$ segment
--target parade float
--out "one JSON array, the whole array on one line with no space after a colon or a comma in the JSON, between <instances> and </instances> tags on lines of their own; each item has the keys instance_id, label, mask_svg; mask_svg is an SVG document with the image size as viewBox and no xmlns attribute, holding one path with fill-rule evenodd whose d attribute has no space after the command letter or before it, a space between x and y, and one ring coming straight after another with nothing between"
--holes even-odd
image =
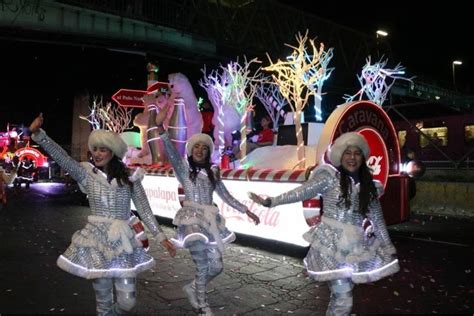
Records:
<instances>
[{"instance_id":1,"label":"parade float","mask_svg":"<svg viewBox=\"0 0 474 316\"><path fill-rule=\"evenodd\" d=\"M38 180L39 175L38 168L49 168L48 158L37 149L30 146L29 136L23 135L23 129L14 127L10 129L10 124L7 124L7 132L0 132L0 165L10 172L14 169L17 169L17 175L13 183L16 186L20 186L24 182L27 188L31 185L30 184Z\"/></svg>"},{"instance_id":2,"label":"parade float","mask_svg":"<svg viewBox=\"0 0 474 316\"><path fill-rule=\"evenodd\" d=\"M10 130L9 125L6 132L0 132L0 161L8 165L12 163L15 159L16 156L19 162L29 160L36 167L49 167L47 156L43 155L40 151L33 147L30 147L29 137L25 136L20 133L14 128Z\"/></svg>"},{"instance_id":3,"label":"parade float","mask_svg":"<svg viewBox=\"0 0 474 316\"><path fill-rule=\"evenodd\" d=\"M369 143L371 154L367 162L373 172L373 176L383 184L385 192L381 199L387 224L399 223L407 219L409 212L407 189L408 177L401 170L400 150L397 135L389 118L381 106L391 85L386 80L402 79L403 67L398 66L394 69L385 69L385 62L381 61L372 65L369 58L360 76L361 90L336 108L325 122L307 123L306 131L302 127L302 117L305 106L312 100L318 116L321 111L322 86L333 70L327 66L332 57L332 49L328 49L321 43L318 50L314 40L308 39L307 34L296 36L298 45L293 47L293 53L284 60L273 61L268 57L271 65L251 71L260 62L256 59L240 64L237 60L208 73L203 69L204 77L199 83L206 91L214 110L214 122L215 155L212 160L221 166L221 176L230 193L261 218L261 224L257 227L245 216L228 206L216 194L214 199L227 223L227 227L235 232L293 244L300 246L308 246L301 236L309 227L318 223L320 209L324 202L317 197L303 202L268 208L256 204L247 196L248 192L274 196L295 188L307 179L315 167L326 162L326 152L335 139L342 133L355 131L363 135ZM145 168L146 174L143 184L155 215L172 219L181 206L180 201L182 190L164 153L159 137L148 122L154 122L153 113L144 108L142 115L134 119L134 124L140 127L140 153L128 155L127 162L131 167L139 165ZM133 102L125 102L126 97L118 92L113 99L123 106L140 106L140 97L149 92L160 95L159 102L170 104L169 118L164 124L179 151L190 136L200 131L202 119L197 109L196 98L191 86L184 75L170 75L169 84L156 82L156 72L149 71L148 91L138 91ZM258 98L273 121L276 133L281 118L291 118L297 144L261 147L246 155L246 137L237 140L233 135L238 131L240 135L246 135L252 120L254 108L254 97ZM229 158L229 148L233 155L233 162ZM363 100L364 94L370 100ZM285 106L291 111L283 111Z\"/></svg>"}]
</instances>

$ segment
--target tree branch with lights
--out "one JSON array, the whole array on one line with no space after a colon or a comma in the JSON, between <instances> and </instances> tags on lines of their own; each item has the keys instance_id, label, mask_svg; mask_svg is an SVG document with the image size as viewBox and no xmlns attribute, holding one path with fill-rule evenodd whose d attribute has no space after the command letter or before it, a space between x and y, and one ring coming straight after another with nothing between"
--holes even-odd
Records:
<instances>
[{"instance_id":1,"label":"tree branch with lights","mask_svg":"<svg viewBox=\"0 0 474 316\"><path fill-rule=\"evenodd\" d=\"M215 142L220 153L224 152L225 147L224 128L224 107L230 97L230 89L227 69L221 66L222 73L217 70L212 70L208 75L205 67L201 70L204 76L199 82L199 85L204 88L212 105L214 110L218 112L216 125L215 126L218 132ZM220 154L217 161L220 162Z\"/></svg>"},{"instance_id":2,"label":"tree branch with lights","mask_svg":"<svg viewBox=\"0 0 474 316\"><path fill-rule=\"evenodd\" d=\"M104 129L112 131L120 134L125 130L134 128L131 126L132 114L132 110L130 110L108 102L104 105L103 98L101 97L94 96L92 106L88 108L91 110L88 116L79 115L79 118L89 122L94 130L97 129Z\"/></svg>"},{"instance_id":3,"label":"tree branch with lights","mask_svg":"<svg viewBox=\"0 0 474 316\"><path fill-rule=\"evenodd\" d=\"M288 102L294 113L294 120L296 131L297 144L298 168L305 168L305 155L304 142L302 133L301 118L303 111L311 96L321 99L320 91L324 81L330 74L332 69L327 68L327 64L332 56L332 49L326 50L324 44L320 43L318 51L314 39L308 39L308 31L303 35L299 33L295 36L299 46L285 45L293 49L292 54L283 61L279 59L274 63L268 55L267 56L270 62L269 66L263 68L264 70L272 73L272 80L274 84L278 85L281 94ZM308 52L306 45L309 40L310 52Z\"/></svg>"},{"instance_id":4,"label":"tree branch with lights","mask_svg":"<svg viewBox=\"0 0 474 316\"><path fill-rule=\"evenodd\" d=\"M284 119L287 114L284 109L288 103L284 97L281 94L277 85L265 81L258 85L255 95L260 101L262 103L273 123L273 130L276 131L279 124L280 118Z\"/></svg>"},{"instance_id":5,"label":"tree branch with lights","mask_svg":"<svg viewBox=\"0 0 474 316\"><path fill-rule=\"evenodd\" d=\"M240 128L241 140L240 145L241 161L245 160L247 144L247 130L248 120L253 118L252 114L254 106L252 103L254 96L257 90L257 84L261 82L262 80L260 73L260 66L253 73L251 68L254 64L261 63L256 57L248 62L244 55L244 61L242 65L237 61L235 62L230 62L227 66L227 70L229 81L231 97L232 103L228 104L235 108L240 117Z\"/></svg>"},{"instance_id":6,"label":"tree branch with lights","mask_svg":"<svg viewBox=\"0 0 474 316\"><path fill-rule=\"evenodd\" d=\"M388 60L381 60L371 65L371 58L370 56L366 59L366 63L361 71L361 75L357 77L362 89L352 96L345 96L344 98L346 102L351 102L358 98L358 100L362 100L364 93L369 100L381 106L383 105L391 88L397 79L408 80L410 83L414 77L408 78L404 78L405 68L399 62L394 69L386 68ZM392 79L390 83L387 82L388 79Z\"/></svg>"}]
</instances>

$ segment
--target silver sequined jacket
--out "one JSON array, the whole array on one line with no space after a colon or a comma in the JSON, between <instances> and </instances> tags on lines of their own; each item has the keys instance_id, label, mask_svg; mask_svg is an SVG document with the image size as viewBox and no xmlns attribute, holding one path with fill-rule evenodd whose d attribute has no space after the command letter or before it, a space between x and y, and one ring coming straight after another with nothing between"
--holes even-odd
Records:
<instances>
[{"instance_id":1,"label":"silver sequined jacket","mask_svg":"<svg viewBox=\"0 0 474 316\"><path fill-rule=\"evenodd\" d=\"M181 157L169 139L168 133L164 133L160 135L174 169L175 175L183 187L185 195L185 200L196 202L196 203L209 205L213 204L213 199L212 197L214 190L211 183L207 177L207 173L204 177L198 177L195 183L190 179L189 175L190 169L187 161ZM216 177L216 186L215 190L222 200L243 214L247 211L247 207L241 203L230 194L223 183L220 178ZM218 173L217 166L212 166L212 169L216 175Z\"/></svg>"},{"instance_id":2,"label":"silver sequined jacket","mask_svg":"<svg viewBox=\"0 0 474 316\"><path fill-rule=\"evenodd\" d=\"M351 278L354 283L362 283L374 281L398 271L398 261L393 256L396 252L387 231L380 203L378 199L371 202L367 216L372 222L375 234L375 239L368 239L365 235L362 227L364 218L358 211L358 203L359 185L352 181L351 206L347 209L343 203L338 203L342 194L340 187L340 173L333 167L329 165L323 165L315 169L310 179L299 187L271 199L271 207L283 204L306 200L321 195L323 203L323 213L321 223L313 227L303 237L312 245L305 260L308 271L313 278L319 281L324 281L341 278ZM374 181L379 194L383 193L383 188L379 181Z\"/></svg>"},{"instance_id":3,"label":"silver sequined jacket","mask_svg":"<svg viewBox=\"0 0 474 316\"><path fill-rule=\"evenodd\" d=\"M154 265L154 261L136 240L133 232L128 223L131 213L130 201L133 200L141 219L153 236L161 242L166 238L151 210L138 172L129 178L133 184L132 188L128 185L119 186L115 178L109 183L104 173L87 162L79 163L72 158L42 130L32 135L33 140L43 147L52 158L77 181L88 196L91 214L88 218L88 223L82 230L75 233L69 248L58 260L58 264L62 269L79 276L87 278L108 277L134 277L137 273Z\"/></svg>"}]
</instances>

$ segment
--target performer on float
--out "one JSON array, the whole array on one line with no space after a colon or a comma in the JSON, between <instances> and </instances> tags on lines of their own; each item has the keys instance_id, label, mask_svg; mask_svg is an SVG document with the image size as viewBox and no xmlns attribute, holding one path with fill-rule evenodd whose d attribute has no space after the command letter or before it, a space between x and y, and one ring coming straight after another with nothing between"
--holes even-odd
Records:
<instances>
[{"instance_id":1,"label":"performer on float","mask_svg":"<svg viewBox=\"0 0 474 316\"><path fill-rule=\"evenodd\" d=\"M173 221L177 227L177 237L174 241L178 247L188 248L196 266L196 272L194 281L184 286L183 290L194 308L199 309L199 314L208 315L213 315L207 300L206 287L208 283L222 272L223 268L222 256L224 251L224 245L235 240L235 235L226 228L224 218L219 214L219 210L213 202L213 192L216 191L225 202L240 212L245 213L258 225L260 221L259 218L230 194L220 178L220 171L216 166L211 164L210 158L214 147L211 137L206 134L195 134L186 142L186 150L187 160L180 155L170 140L168 134L162 126L169 107L165 105L156 116L156 124L176 177L184 189L185 199L182 207L177 213ZM157 108L155 96L148 95L144 97L145 108Z\"/></svg>"},{"instance_id":2,"label":"performer on float","mask_svg":"<svg viewBox=\"0 0 474 316\"><path fill-rule=\"evenodd\" d=\"M91 214L85 227L73 235L71 245L57 260L58 266L65 271L80 277L92 280L96 296L96 310L98 315L118 314L130 311L136 303L136 277L138 273L151 268L155 265L154 259L148 254L134 234L130 225L130 200L132 199L142 220L152 234L168 251L171 256L175 255L176 249L163 233L152 212L141 183L144 173L138 168L131 176L122 161L127 149L125 142L115 132L99 129L91 132L87 143L92 154L93 164L86 162L79 163L74 160L41 129L43 118L41 114L29 125L33 140L43 147L56 162L75 179L88 196L91 209ZM116 299L114 304L113 285L115 285Z\"/></svg>"},{"instance_id":3,"label":"performer on float","mask_svg":"<svg viewBox=\"0 0 474 316\"><path fill-rule=\"evenodd\" d=\"M248 193L255 202L268 207L275 207L281 204L294 203L312 198L320 194L323 201L323 212L320 223L312 227L303 237L310 243L310 248L304 262L310 276L317 281L327 281L331 292L330 301L326 315L349 315L353 306L352 290L355 283L364 283L373 282L397 272L399 267L395 249L389 237L378 198L383 191L381 183L374 180L366 163L370 150L365 138L357 133L351 132L342 135L336 139L329 152L329 159L333 166L324 164L315 169L309 180L299 187L275 197L264 198L252 193Z\"/></svg>"}]
</instances>

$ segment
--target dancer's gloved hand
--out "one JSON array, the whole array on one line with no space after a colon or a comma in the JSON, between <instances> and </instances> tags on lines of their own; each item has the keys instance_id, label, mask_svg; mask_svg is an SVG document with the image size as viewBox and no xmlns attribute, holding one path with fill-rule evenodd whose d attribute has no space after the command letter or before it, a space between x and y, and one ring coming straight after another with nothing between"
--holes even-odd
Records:
<instances>
[{"instance_id":1,"label":"dancer's gloved hand","mask_svg":"<svg viewBox=\"0 0 474 316\"><path fill-rule=\"evenodd\" d=\"M247 210L246 213L247 216L249 217L254 221L255 225L258 225L260 222L260 220L258 216L249 210Z\"/></svg>"},{"instance_id":2,"label":"dancer's gloved hand","mask_svg":"<svg viewBox=\"0 0 474 316\"><path fill-rule=\"evenodd\" d=\"M252 192L248 192L248 194L249 198L253 200L255 202L266 207L270 207L271 205L271 199L269 198L265 198L265 199L258 195Z\"/></svg>"},{"instance_id":3,"label":"dancer's gloved hand","mask_svg":"<svg viewBox=\"0 0 474 316\"><path fill-rule=\"evenodd\" d=\"M167 239L166 239L162 241L161 240L160 244L167 249L167 250L171 257L174 257L176 254L176 249L174 245Z\"/></svg>"},{"instance_id":4,"label":"dancer's gloved hand","mask_svg":"<svg viewBox=\"0 0 474 316\"><path fill-rule=\"evenodd\" d=\"M34 120L31 124L30 123L29 129L31 133L37 133L41 127L43 123L43 116L41 112Z\"/></svg>"}]
</instances>

